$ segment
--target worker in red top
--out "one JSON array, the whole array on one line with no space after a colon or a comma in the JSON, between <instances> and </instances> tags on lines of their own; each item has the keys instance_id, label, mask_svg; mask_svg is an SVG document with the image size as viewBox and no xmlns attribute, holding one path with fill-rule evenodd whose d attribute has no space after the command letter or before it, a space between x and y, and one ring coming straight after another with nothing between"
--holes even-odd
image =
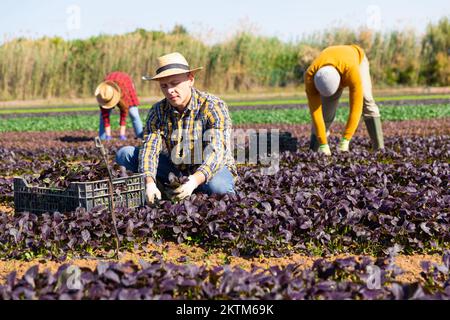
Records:
<instances>
[{"instance_id":1,"label":"worker in red top","mask_svg":"<svg viewBox=\"0 0 450 320\"><path fill-rule=\"evenodd\" d=\"M130 76L123 72L112 72L106 76L103 82L96 88L95 95L101 109L100 120L99 137L103 140L111 140L112 138L110 122L110 116L112 109L116 106L118 106L120 110L120 140L126 140L126 119L128 112L130 116L135 133L136 138L143 138L143 128L141 119L138 110L139 102L134 84Z\"/></svg>"}]
</instances>

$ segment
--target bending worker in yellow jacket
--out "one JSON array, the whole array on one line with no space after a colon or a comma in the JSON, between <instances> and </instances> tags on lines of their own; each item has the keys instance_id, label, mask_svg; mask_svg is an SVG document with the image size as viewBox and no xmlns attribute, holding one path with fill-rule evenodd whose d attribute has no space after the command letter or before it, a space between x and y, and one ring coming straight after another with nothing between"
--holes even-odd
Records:
<instances>
[{"instance_id":1,"label":"bending worker in yellow jacket","mask_svg":"<svg viewBox=\"0 0 450 320\"><path fill-rule=\"evenodd\" d=\"M328 155L332 154L327 141L329 129L335 117L337 107L344 88L349 87L350 111L345 130L339 145L339 151L349 151L349 143L357 128L362 113L374 150L384 148L384 144L379 109L373 98L371 81L368 61L362 49L356 45L330 46L323 50L313 62L306 72L305 79L305 88L313 124L311 137L310 148Z\"/></svg>"}]
</instances>

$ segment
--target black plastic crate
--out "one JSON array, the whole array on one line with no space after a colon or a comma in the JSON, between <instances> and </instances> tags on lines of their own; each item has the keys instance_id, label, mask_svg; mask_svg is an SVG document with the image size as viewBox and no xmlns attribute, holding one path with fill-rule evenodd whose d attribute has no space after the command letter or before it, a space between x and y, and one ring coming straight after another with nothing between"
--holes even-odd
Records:
<instances>
[{"instance_id":1,"label":"black plastic crate","mask_svg":"<svg viewBox=\"0 0 450 320\"><path fill-rule=\"evenodd\" d=\"M271 154L272 150L272 136L274 136L276 140L277 138L279 143L278 148L279 153L287 151L294 152L298 150L299 143L297 138L292 136L292 133L287 131L281 131L277 133L273 133L269 130L261 132L261 130L256 130L250 133L248 137L246 137L244 141L244 145L236 145L234 152L237 152L239 147L239 150L244 150L248 155L250 146L252 143L252 148L259 154L260 147L260 143L266 144L265 153ZM264 138L261 137L261 134L264 134Z\"/></svg>"},{"instance_id":2,"label":"black plastic crate","mask_svg":"<svg viewBox=\"0 0 450 320\"><path fill-rule=\"evenodd\" d=\"M61 189L29 186L27 182L21 177L14 177L14 196L15 212L22 212L26 211L34 213L54 212L57 211L62 213L73 211L78 207L82 207L88 210L102 205L108 208L110 204L109 185L108 180L99 180L91 182L71 182L69 186L65 189ZM114 207L122 207L133 208L145 205L145 178L143 174L133 176L113 179L114 203Z\"/></svg>"}]
</instances>

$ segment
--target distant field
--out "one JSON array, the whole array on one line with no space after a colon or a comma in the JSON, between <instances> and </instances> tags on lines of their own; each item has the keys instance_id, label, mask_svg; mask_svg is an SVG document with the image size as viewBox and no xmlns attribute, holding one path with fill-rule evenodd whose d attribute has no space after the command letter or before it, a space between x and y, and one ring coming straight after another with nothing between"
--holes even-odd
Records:
<instances>
[{"instance_id":1,"label":"distant field","mask_svg":"<svg viewBox=\"0 0 450 320\"><path fill-rule=\"evenodd\" d=\"M0 132L17 131L53 131L76 130L98 130L99 118L98 114L86 115L72 115L53 116L33 117L0 118ZM310 122L310 117L309 110L305 108L290 108L292 109L272 110L242 110L230 111L233 123L234 124L305 124ZM394 106L384 106L380 107L383 120L399 121L404 120L426 119L450 117L450 104L441 104L437 105ZM348 115L348 108L344 107L338 109L336 120L338 122L345 122ZM117 128L118 124L118 113L113 113L111 118L112 128ZM146 112L141 112L141 118L144 120ZM127 127L131 127L130 120Z\"/></svg>"},{"instance_id":2,"label":"distant field","mask_svg":"<svg viewBox=\"0 0 450 320\"><path fill-rule=\"evenodd\" d=\"M13 114L23 114L30 113L34 114L43 113L72 112L77 112L94 111L98 110L98 105L87 105L85 106L36 106L30 107L16 106L0 107L0 115ZM227 102L230 108L238 107L242 109L246 107L267 106L275 105L273 106L299 105L303 105L307 104L307 98L301 98L299 99L263 99L247 101L233 101ZM419 101L442 100L446 100L450 101L450 95L442 94L438 95L413 95L391 96L377 97L376 101L382 103L386 102ZM151 108L151 105L143 105L139 107L144 110ZM342 98L341 103L348 103L348 98Z\"/></svg>"}]
</instances>

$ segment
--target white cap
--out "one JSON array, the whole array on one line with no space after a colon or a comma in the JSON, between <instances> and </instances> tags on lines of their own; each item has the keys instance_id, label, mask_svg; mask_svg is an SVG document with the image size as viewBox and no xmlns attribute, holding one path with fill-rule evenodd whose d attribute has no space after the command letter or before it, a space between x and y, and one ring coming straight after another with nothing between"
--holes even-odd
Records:
<instances>
[{"instance_id":1,"label":"white cap","mask_svg":"<svg viewBox=\"0 0 450 320\"><path fill-rule=\"evenodd\" d=\"M324 66L319 69L314 76L314 81L316 89L319 91L320 95L325 97L329 97L336 93L339 87L340 83L340 75L336 69L332 66Z\"/></svg>"}]
</instances>

